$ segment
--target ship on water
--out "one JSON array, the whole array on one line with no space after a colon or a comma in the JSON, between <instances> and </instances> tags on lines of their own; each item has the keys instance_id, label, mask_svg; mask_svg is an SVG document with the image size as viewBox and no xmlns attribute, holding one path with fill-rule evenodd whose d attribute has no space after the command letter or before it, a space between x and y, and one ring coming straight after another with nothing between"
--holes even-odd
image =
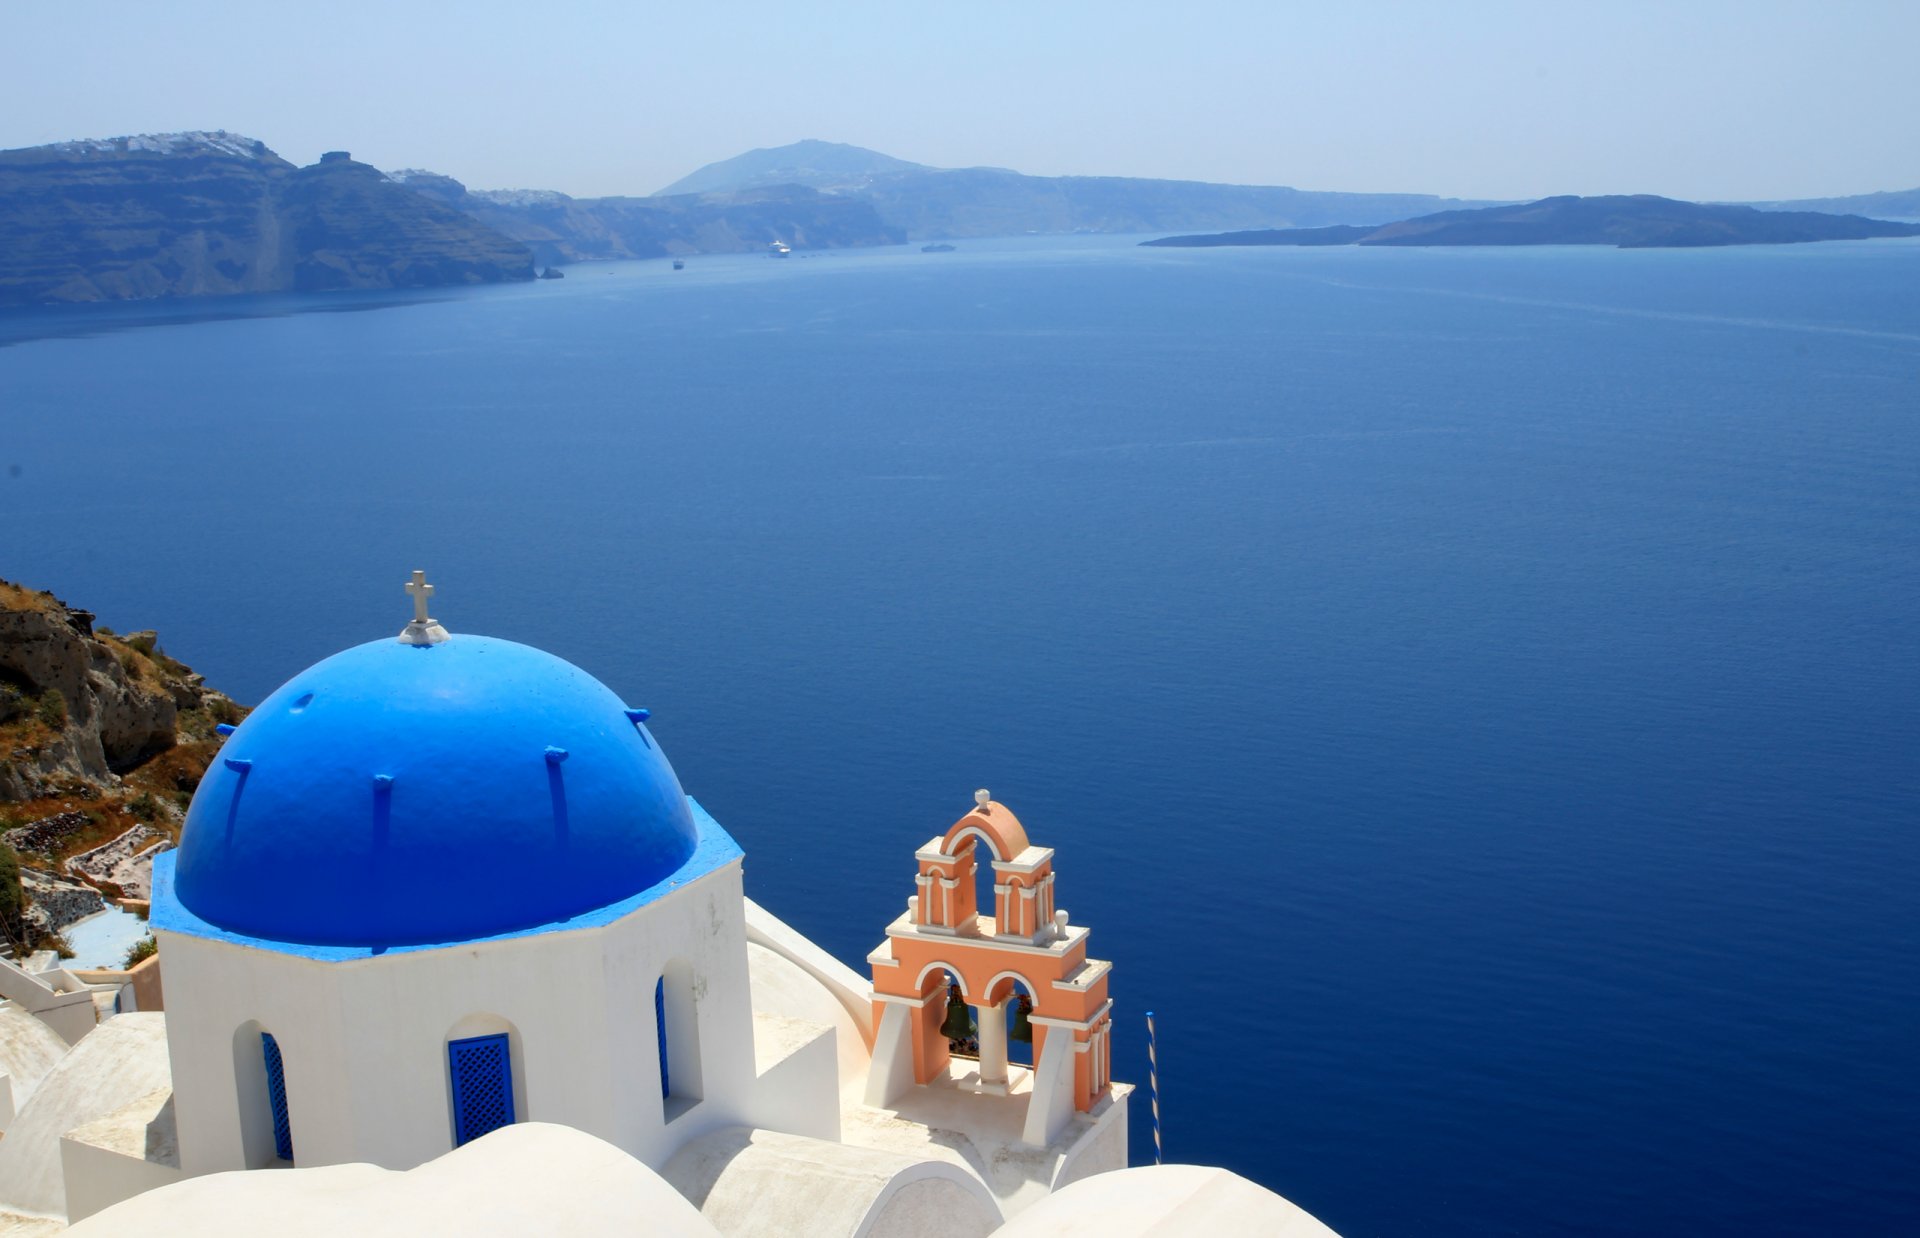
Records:
<instances>
[{"instance_id":1,"label":"ship on water","mask_svg":"<svg viewBox=\"0 0 1920 1238\"><path fill-rule=\"evenodd\" d=\"M777 240L770 243L768 249L769 257L785 259L791 255L791 247L783 242Z\"/></svg>"}]
</instances>

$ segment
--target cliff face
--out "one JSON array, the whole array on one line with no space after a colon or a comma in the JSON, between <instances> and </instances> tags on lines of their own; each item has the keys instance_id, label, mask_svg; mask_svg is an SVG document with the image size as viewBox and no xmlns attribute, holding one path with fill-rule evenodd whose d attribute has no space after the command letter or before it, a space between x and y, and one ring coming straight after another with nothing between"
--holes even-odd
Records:
<instances>
[{"instance_id":1,"label":"cliff face","mask_svg":"<svg viewBox=\"0 0 1920 1238\"><path fill-rule=\"evenodd\" d=\"M239 720L246 712L160 649L153 631L117 635L95 626L93 614L68 606L50 595L0 580L0 830L19 831L13 845L57 856L83 851L141 822L161 836L176 832L179 815L217 749L216 725Z\"/></svg>"},{"instance_id":2,"label":"cliff face","mask_svg":"<svg viewBox=\"0 0 1920 1238\"><path fill-rule=\"evenodd\" d=\"M178 143L134 139L78 143L0 152L0 302L81 301L265 291L280 285L279 250L273 198L276 181L293 167L257 142L224 135L183 135Z\"/></svg>"},{"instance_id":3,"label":"cliff face","mask_svg":"<svg viewBox=\"0 0 1920 1238\"><path fill-rule=\"evenodd\" d=\"M109 785L184 741L207 739L214 724L239 713L238 707L160 649L152 631L117 635L95 628L92 613L67 606L52 596L0 580L0 802L18 802L58 792L76 782Z\"/></svg>"},{"instance_id":4,"label":"cliff face","mask_svg":"<svg viewBox=\"0 0 1920 1238\"><path fill-rule=\"evenodd\" d=\"M293 289L307 291L347 288L406 288L532 279L535 259L529 249L460 211L391 182L378 169L346 159L330 159L284 176L278 194L283 260L291 270Z\"/></svg>"},{"instance_id":5,"label":"cliff face","mask_svg":"<svg viewBox=\"0 0 1920 1238\"><path fill-rule=\"evenodd\" d=\"M66 779L107 782L116 766L124 769L173 744L178 709L172 684L131 676L106 643L93 635L91 614L66 607L49 597L10 590L0 611L0 726L8 726L13 744L0 771L0 800L21 801ZM188 684L178 684L183 696L192 691Z\"/></svg>"},{"instance_id":6,"label":"cliff face","mask_svg":"<svg viewBox=\"0 0 1920 1238\"><path fill-rule=\"evenodd\" d=\"M246 712L160 649L153 631L117 635L95 625L92 613L67 606L51 595L0 580L0 843L30 863L21 870L25 898L32 904L23 918L0 912L0 938L22 947L101 906L101 896L147 898L153 854L175 844L190 796L219 750L218 724L239 722Z\"/></svg>"},{"instance_id":7,"label":"cliff face","mask_svg":"<svg viewBox=\"0 0 1920 1238\"><path fill-rule=\"evenodd\" d=\"M538 264L706 253L756 252L779 240L801 250L904 243L906 230L884 223L871 204L792 185L724 194L663 197L578 199L552 191L471 191L452 177L409 169L390 176L416 193L468 215L531 249Z\"/></svg>"},{"instance_id":8,"label":"cliff face","mask_svg":"<svg viewBox=\"0 0 1920 1238\"><path fill-rule=\"evenodd\" d=\"M0 152L0 304L90 301L332 288L384 288L526 279L533 275L531 254L470 217L389 186L375 170L340 157L300 170L251 139L221 132L79 142Z\"/></svg>"}]
</instances>

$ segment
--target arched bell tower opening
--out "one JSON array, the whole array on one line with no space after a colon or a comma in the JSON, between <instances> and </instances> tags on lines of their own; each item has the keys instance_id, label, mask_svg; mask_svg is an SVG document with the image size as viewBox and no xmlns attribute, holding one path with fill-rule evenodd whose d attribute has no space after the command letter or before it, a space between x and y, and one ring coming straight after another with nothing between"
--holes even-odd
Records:
<instances>
[{"instance_id":1,"label":"arched bell tower opening","mask_svg":"<svg viewBox=\"0 0 1920 1238\"><path fill-rule=\"evenodd\" d=\"M932 992L945 1006L939 1020L939 1036L946 1041L949 1057L977 1060L980 1049L978 1015L965 993L964 988L955 972L939 967L930 977Z\"/></svg>"},{"instance_id":2,"label":"arched bell tower opening","mask_svg":"<svg viewBox=\"0 0 1920 1238\"><path fill-rule=\"evenodd\" d=\"M964 849L973 880L974 892L973 905L977 923L994 920L997 914L997 888L995 866L999 859L989 841L982 835L974 839L971 847Z\"/></svg>"},{"instance_id":3,"label":"arched bell tower opening","mask_svg":"<svg viewBox=\"0 0 1920 1238\"><path fill-rule=\"evenodd\" d=\"M1031 1071L1037 1061L1036 1052L1039 1040L1044 1038L1044 1028L1036 1026L1032 1021L1037 1005L1030 982L1023 976L1006 971L994 980L988 995L989 1006L1000 1012L1000 1017L1005 1024L1004 1037L1006 1060L1010 1071L1022 1068Z\"/></svg>"},{"instance_id":4,"label":"arched bell tower opening","mask_svg":"<svg viewBox=\"0 0 1920 1238\"><path fill-rule=\"evenodd\" d=\"M1004 1094L1020 1082L1022 1072L1032 1072L1037 1029L1030 1019L1036 1008L1031 983L1022 975L1004 971L993 979L986 993L969 996L956 973L944 967L933 968L921 989L931 1000L929 1020L937 1023L937 1038L944 1041L949 1059L973 1064L974 1076L959 1079L961 1087Z\"/></svg>"},{"instance_id":5,"label":"arched bell tower opening","mask_svg":"<svg viewBox=\"0 0 1920 1238\"><path fill-rule=\"evenodd\" d=\"M867 1103L883 1107L900 1101L912 1087L938 1085L983 1092L1024 1107L1023 1140L1043 1147L1058 1137L1073 1113L1092 1111L1111 1094L1102 1056L1112 1011L1106 988L1110 964L1087 957L1088 929L1076 926L1054 904L1053 851L1032 845L1019 819L981 790L974 809L918 850L914 893L873 956L876 1032Z\"/></svg>"}]
</instances>

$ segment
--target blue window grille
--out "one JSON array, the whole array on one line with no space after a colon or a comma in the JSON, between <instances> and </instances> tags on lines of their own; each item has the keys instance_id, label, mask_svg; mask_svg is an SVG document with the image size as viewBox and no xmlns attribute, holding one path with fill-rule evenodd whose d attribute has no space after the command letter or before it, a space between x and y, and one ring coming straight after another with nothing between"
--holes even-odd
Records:
<instances>
[{"instance_id":1,"label":"blue window grille","mask_svg":"<svg viewBox=\"0 0 1920 1238\"><path fill-rule=\"evenodd\" d=\"M654 997L654 1010L656 1017L656 1024L659 1071L662 1096L666 1099L671 1093L668 1058L668 1043L665 1014L664 977L656 981Z\"/></svg>"},{"instance_id":2,"label":"blue window grille","mask_svg":"<svg viewBox=\"0 0 1920 1238\"><path fill-rule=\"evenodd\" d=\"M276 1153L279 1158L291 1162L293 1155L289 1114L282 1056L274 1036L269 1033L261 1032L261 1040Z\"/></svg>"},{"instance_id":3,"label":"blue window grille","mask_svg":"<svg viewBox=\"0 0 1920 1238\"><path fill-rule=\"evenodd\" d=\"M455 1125L455 1146L463 1145L515 1120L509 1040L505 1033L450 1041L448 1047Z\"/></svg>"}]
</instances>

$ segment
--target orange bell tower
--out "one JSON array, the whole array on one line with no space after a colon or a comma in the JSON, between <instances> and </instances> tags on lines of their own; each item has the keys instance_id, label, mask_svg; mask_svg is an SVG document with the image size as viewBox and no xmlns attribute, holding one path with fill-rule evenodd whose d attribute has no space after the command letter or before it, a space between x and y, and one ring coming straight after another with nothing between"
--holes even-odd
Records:
<instances>
[{"instance_id":1,"label":"orange bell tower","mask_svg":"<svg viewBox=\"0 0 1920 1238\"><path fill-rule=\"evenodd\" d=\"M1022 1139L1042 1147L1054 1141L1074 1113L1092 1110L1110 1091L1111 1002L1107 995L1110 963L1087 957L1089 928L1071 925L1067 913L1056 908L1052 849L1033 846L1017 816L981 789L975 808L917 851L916 889L904 914L887 927L885 941L868 957L873 969L875 1044L866 1102L879 1108L894 1104L912 1087L948 1080L977 1091L1029 1098ZM978 1010L979 1060L977 1075L953 1062L946 1031L950 992L957 991L961 1000ZM1029 1078L1014 1078L1007 1055L1007 1004L1022 995L1030 1002L1034 1065ZM992 914L979 909L980 882L991 880Z\"/></svg>"}]
</instances>

